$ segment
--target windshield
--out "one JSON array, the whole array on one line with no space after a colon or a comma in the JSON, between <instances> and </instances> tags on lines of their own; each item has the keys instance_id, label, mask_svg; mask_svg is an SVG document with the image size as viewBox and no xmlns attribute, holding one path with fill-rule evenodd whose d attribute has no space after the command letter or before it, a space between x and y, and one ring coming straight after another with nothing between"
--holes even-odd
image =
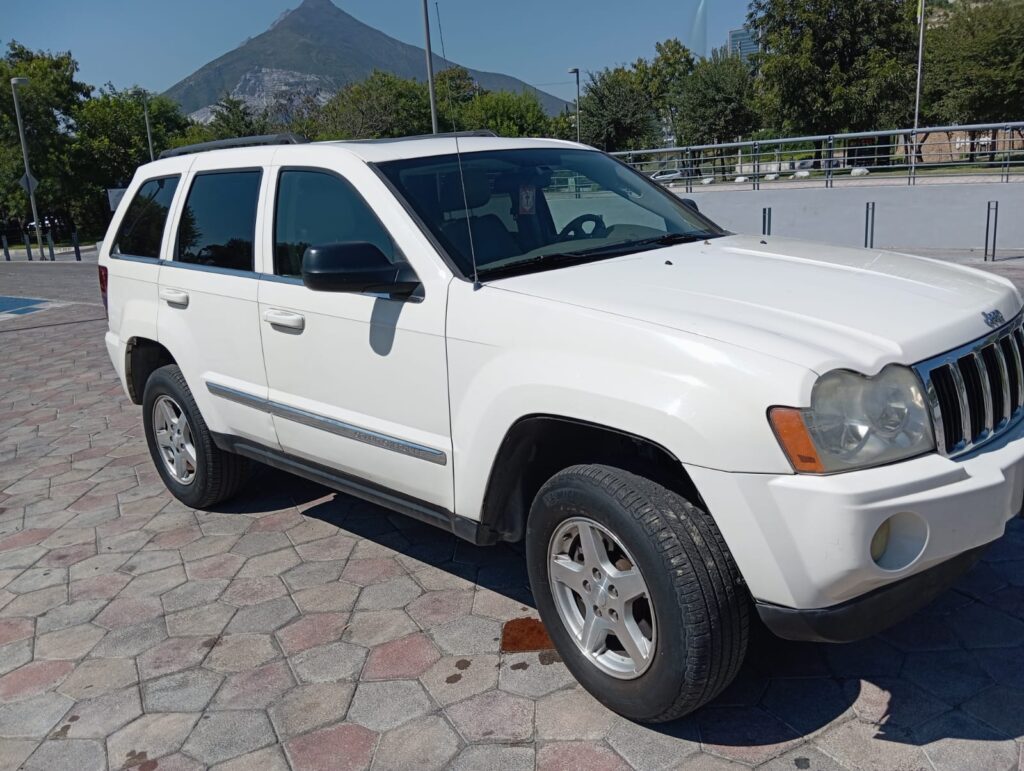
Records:
<instances>
[{"instance_id":1,"label":"windshield","mask_svg":"<svg viewBox=\"0 0 1024 771\"><path fill-rule=\"evenodd\" d=\"M386 162L378 166L466 278L473 276L473 253L479 278L493 278L605 258L676 243L725 235L724 231L655 183L601 152L574 149L540 148L466 153L461 156L461 174L456 154Z\"/></svg>"}]
</instances>

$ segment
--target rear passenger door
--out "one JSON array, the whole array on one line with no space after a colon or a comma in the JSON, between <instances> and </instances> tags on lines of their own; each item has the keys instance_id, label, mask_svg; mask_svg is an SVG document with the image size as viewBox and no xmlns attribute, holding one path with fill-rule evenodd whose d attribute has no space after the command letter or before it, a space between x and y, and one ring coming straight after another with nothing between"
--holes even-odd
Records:
<instances>
[{"instance_id":1,"label":"rear passenger door","mask_svg":"<svg viewBox=\"0 0 1024 771\"><path fill-rule=\"evenodd\" d=\"M266 151L245 149L197 156L178 199L171 259L162 264L159 283L159 324L162 341L178 362L206 422L212 431L253 440L277 448L273 422L261 405L268 395L257 307L257 281L263 258L256 237L260 223L260 201L267 178L260 161L266 158Z\"/></svg>"},{"instance_id":2,"label":"rear passenger door","mask_svg":"<svg viewBox=\"0 0 1024 771\"><path fill-rule=\"evenodd\" d=\"M131 198L112 241L109 245L108 284L107 292L110 329L116 336L107 338L112 358L123 367L126 339L121 335L123 326L127 321L131 334L158 340L157 303L159 268L170 211L181 179L181 174L164 174L143 181L135 191L130 192Z\"/></svg>"}]
</instances>

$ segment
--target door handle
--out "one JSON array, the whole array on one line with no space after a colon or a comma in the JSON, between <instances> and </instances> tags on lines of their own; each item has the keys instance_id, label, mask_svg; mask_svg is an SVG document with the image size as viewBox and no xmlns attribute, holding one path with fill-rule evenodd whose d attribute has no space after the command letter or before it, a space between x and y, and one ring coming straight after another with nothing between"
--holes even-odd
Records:
<instances>
[{"instance_id":1,"label":"door handle","mask_svg":"<svg viewBox=\"0 0 1024 771\"><path fill-rule=\"evenodd\" d=\"M297 313L274 309L268 309L263 314L264 321L275 327L282 327L302 331L304 328L305 320L303 315Z\"/></svg>"},{"instance_id":2,"label":"door handle","mask_svg":"<svg viewBox=\"0 0 1024 771\"><path fill-rule=\"evenodd\" d=\"M183 307L187 307L189 302L189 296L186 291L178 289L166 288L159 289L159 297L169 304Z\"/></svg>"}]
</instances>

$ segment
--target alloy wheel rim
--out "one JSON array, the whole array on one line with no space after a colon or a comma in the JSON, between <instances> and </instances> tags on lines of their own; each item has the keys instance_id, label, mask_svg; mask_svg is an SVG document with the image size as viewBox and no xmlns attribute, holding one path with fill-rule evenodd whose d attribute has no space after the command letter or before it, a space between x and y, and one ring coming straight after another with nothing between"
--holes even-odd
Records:
<instances>
[{"instance_id":1,"label":"alloy wheel rim","mask_svg":"<svg viewBox=\"0 0 1024 771\"><path fill-rule=\"evenodd\" d=\"M167 471L176 482L183 485L190 485L195 479L197 467L197 457L191 427L184 411L174 399L166 395L161 395L154 402L152 420L154 437L159 454Z\"/></svg>"},{"instance_id":2,"label":"alloy wheel rim","mask_svg":"<svg viewBox=\"0 0 1024 771\"><path fill-rule=\"evenodd\" d=\"M548 552L549 584L560 619L579 649L589 661L606 674L621 679L633 679L643 674L653 661L656 644L656 620L648 587L636 562L617 536L595 521L582 517L574 517L564 521L551 537Z\"/></svg>"}]
</instances>

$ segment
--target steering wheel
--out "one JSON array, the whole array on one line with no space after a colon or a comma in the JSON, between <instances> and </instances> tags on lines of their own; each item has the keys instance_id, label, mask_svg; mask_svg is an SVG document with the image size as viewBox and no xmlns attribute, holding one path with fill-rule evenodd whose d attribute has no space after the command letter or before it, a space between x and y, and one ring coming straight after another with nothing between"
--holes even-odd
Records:
<instances>
[{"instance_id":1,"label":"steering wheel","mask_svg":"<svg viewBox=\"0 0 1024 771\"><path fill-rule=\"evenodd\" d=\"M572 220L562 228L558 235L559 240L576 240L588 238L604 238L607 234L608 230L604 223L603 216L589 213L578 216ZM583 225L588 222L593 224L592 230L588 233L583 229Z\"/></svg>"}]
</instances>

